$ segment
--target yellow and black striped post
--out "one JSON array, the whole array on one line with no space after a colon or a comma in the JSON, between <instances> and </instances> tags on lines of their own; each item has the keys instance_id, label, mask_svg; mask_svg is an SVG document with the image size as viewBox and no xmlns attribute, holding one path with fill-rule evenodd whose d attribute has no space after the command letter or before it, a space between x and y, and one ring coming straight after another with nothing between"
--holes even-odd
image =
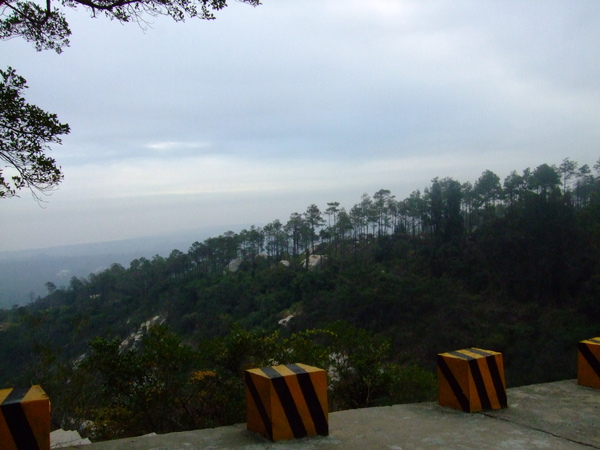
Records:
<instances>
[{"instance_id":1,"label":"yellow and black striped post","mask_svg":"<svg viewBox=\"0 0 600 450\"><path fill-rule=\"evenodd\" d=\"M584 340L578 343L578 384L586 386L600 389L600 337L596 337L590 339Z\"/></svg>"},{"instance_id":2,"label":"yellow and black striped post","mask_svg":"<svg viewBox=\"0 0 600 450\"><path fill-rule=\"evenodd\" d=\"M40 386L35 385L29 388L6 389L0 390L0 450L46 450L50 448L50 400Z\"/></svg>"},{"instance_id":3,"label":"yellow and black striped post","mask_svg":"<svg viewBox=\"0 0 600 450\"><path fill-rule=\"evenodd\" d=\"M286 440L318 435L327 436L329 432L328 422L327 377L325 370L298 363L255 369L247 370L245 374L247 409L247 429L261 434L273 441Z\"/></svg>"},{"instance_id":4,"label":"yellow and black striped post","mask_svg":"<svg viewBox=\"0 0 600 450\"><path fill-rule=\"evenodd\" d=\"M499 409L507 407L506 385L504 373L502 354L497 352L475 348L470 348L438 354L438 404L467 412L474 412L493 409Z\"/></svg>"}]
</instances>

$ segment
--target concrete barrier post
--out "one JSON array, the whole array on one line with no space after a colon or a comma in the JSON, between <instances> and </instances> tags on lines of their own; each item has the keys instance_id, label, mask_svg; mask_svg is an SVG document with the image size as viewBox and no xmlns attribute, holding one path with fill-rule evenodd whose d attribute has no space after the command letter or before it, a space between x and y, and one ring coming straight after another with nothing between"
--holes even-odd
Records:
<instances>
[{"instance_id":1,"label":"concrete barrier post","mask_svg":"<svg viewBox=\"0 0 600 450\"><path fill-rule=\"evenodd\" d=\"M504 373L502 354L497 352L475 348L468 348L439 354L437 367L438 379L438 399L440 405L468 412L476 412L484 410L507 408L506 383Z\"/></svg>"},{"instance_id":2,"label":"concrete barrier post","mask_svg":"<svg viewBox=\"0 0 600 450\"><path fill-rule=\"evenodd\" d=\"M4 450L50 450L50 400L40 386L35 385L29 388L17 389L6 389L0 390L0 448Z\"/></svg>"},{"instance_id":3,"label":"concrete barrier post","mask_svg":"<svg viewBox=\"0 0 600 450\"><path fill-rule=\"evenodd\" d=\"M247 410L247 429L261 434L273 441L277 441L319 435L327 436L329 432L328 422L327 377L325 370L298 363L248 370L245 373Z\"/></svg>"},{"instance_id":4,"label":"concrete barrier post","mask_svg":"<svg viewBox=\"0 0 600 450\"><path fill-rule=\"evenodd\" d=\"M590 339L584 340L578 343L578 373L577 377L579 386L581 385L600 389L600 337L596 337Z\"/></svg>"}]
</instances>

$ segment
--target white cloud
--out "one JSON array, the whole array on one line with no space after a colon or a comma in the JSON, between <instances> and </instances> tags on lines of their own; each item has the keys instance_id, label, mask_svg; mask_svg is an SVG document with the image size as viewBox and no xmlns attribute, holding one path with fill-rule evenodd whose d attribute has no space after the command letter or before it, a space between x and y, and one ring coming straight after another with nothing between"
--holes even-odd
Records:
<instances>
[{"instance_id":1,"label":"white cloud","mask_svg":"<svg viewBox=\"0 0 600 450\"><path fill-rule=\"evenodd\" d=\"M161 142L153 142L145 144L146 148L157 151L160 153L167 153L179 150L202 149L207 149L211 147L211 144L207 142L193 142L171 141L163 141Z\"/></svg>"}]
</instances>

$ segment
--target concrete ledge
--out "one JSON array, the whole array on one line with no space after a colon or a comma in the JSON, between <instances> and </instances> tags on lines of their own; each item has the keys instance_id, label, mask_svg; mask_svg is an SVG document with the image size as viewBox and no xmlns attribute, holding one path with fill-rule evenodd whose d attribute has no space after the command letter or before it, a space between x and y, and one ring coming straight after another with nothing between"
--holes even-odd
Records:
<instances>
[{"instance_id":1,"label":"concrete ledge","mask_svg":"<svg viewBox=\"0 0 600 450\"><path fill-rule=\"evenodd\" d=\"M84 445L91 444L91 441L88 439L82 439L78 432L73 430L67 430L59 429L50 433L50 449L56 449L70 447L78 445Z\"/></svg>"},{"instance_id":2,"label":"concrete ledge","mask_svg":"<svg viewBox=\"0 0 600 450\"><path fill-rule=\"evenodd\" d=\"M540 430L548 434L596 448L600 448L600 390L578 385L576 379L558 382L525 386L509 390L509 408L499 411L491 411L484 413L488 416L535 430Z\"/></svg>"},{"instance_id":3,"label":"concrete ledge","mask_svg":"<svg viewBox=\"0 0 600 450\"><path fill-rule=\"evenodd\" d=\"M562 449L600 448L600 390L579 386L573 379L559 382L508 389L508 408L496 411L470 414L442 407L435 403L426 403L343 411L331 413L329 417L330 435L274 443L255 433L247 432L245 424L202 430L147 437L141 437L70 447L91 450L114 449L256 449L290 448L307 449L352 449L363 450L367 448L408 449L449 449L480 448L489 449L508 448L531 449L543 448Z\"/></svg>"}]
</instances>

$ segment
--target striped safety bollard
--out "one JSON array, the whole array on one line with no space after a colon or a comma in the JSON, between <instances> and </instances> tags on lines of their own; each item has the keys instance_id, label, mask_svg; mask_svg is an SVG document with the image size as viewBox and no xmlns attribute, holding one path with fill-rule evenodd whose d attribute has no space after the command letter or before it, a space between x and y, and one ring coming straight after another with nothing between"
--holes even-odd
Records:
<instances>
[{"instance_id":1,"label":"striped safety bollard","mask_svg":"<svg viewBox=\"0 0 600 450\"><path fill-rule=\"evenodd\" d=\"M596 337L578 342L578 372L577 376L578 384L581 385L600 389L600 337Z\"/></svg>"},{"instance_id":2,"label":"striped safety bollard","mask_svg":"<svg viewBox=\"0 0 600 450\"><path fill-rule=\"evenodd\" d=\"M46 450L50 448L50 402L48 397L39 385L35 385L28 388L4 389L0 391L0 450Z\"/></svg>"},{"instance_id":3,"label":"striped safety bollard","mask_svg":"<svg viewBox=\"0 0 600 450\"><path fill-rule=\"evenodd\" d=\"M325 370L298 363L248 370L245 373L247 410L247 429L261 434L273 441L286 440L318 435L327 436L329 432L328 420L327 377Z\"/></svg>"},{"instance_id":4,"label":"striped safety bollard","mask_svg":"<svg viewBox=\"0 0 600 450\"><path fill-rule=\"evenodd\" d=\"M475 412L486 410L501 409L507 407L506 386L502 354L497 352L475 348L468 348L439 354L437 367L438 377L438 404L467 412Z\"/></svg>"}]
</instances>

